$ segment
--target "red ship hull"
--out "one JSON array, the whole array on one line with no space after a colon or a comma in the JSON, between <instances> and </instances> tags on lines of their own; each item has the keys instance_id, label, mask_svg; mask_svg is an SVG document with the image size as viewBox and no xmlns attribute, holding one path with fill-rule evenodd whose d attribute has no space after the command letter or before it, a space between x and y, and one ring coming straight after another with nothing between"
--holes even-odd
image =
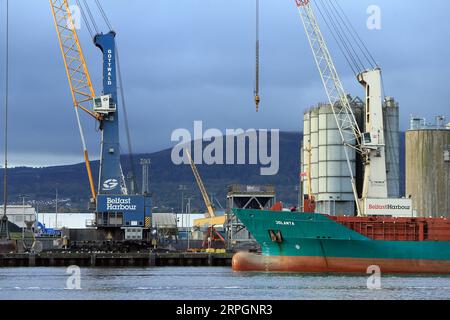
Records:
<instances>
[{"instance_id":1,"label":"red ship hull","mask_svg":"<svg viewBox=\"0 0 450 320\"><path fill-rule=\"evenodd\" d=\"M368 273L368 266L378 266L383 273L402 274L450 274L450 261L446 260L432 260L394 259L380 259L372 258L368 259L362 258L314 257L290 256L265 256L244 252L239 252L233 256L232 263L232 270L237 271L282 272L309 273L346 273L363 274Z\"/></svg>"}]
</instances>

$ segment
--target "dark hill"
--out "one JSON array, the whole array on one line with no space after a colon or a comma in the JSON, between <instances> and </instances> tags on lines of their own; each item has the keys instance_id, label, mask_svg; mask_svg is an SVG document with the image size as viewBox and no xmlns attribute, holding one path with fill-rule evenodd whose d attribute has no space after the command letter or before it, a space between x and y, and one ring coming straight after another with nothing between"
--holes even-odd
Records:
<instances>
[{"instance_id":1,"label":"dark hill","mask_svg":"<svg viewBox=\"0 0 450 320\"><path fill-rule=\"evenodd\" d=\"M296 204L298 200L296 185L298 185L300 133L281 132L280 137L280 166L278 174L273 176L260 176L260 165L198 165L198 169L209 193L214 195L225 208L226 204L226 187L231 184L274 184L277 191L277 199L288 204ZM18 195L27 194L34 200L38 202L40 211L53 209L56 188L58 188L58 197L62 200L60 207L66 210L86 210L90 192L84 164L38 168L20 167L9 169L9 196L10 202L19 203ZM139 164L139 158L151 158L150 175L150 188L153 195L154 205L158 207L158 211L165 211L170 210L179 211L181 206L181 194L178 190L180 184L186 185L188 189L184 195L194 196L192 204L193 210L204 210L203 202L189 165L174 165L171 160L171 148L156 153L135 155L133 161L139 187L141 183L141 168ZM404 181L404 140L402 137L401 142L401 181ZM129 156L123 156L122 160L125 176L130 170L131 165ZM93 161L92 167L95 178L98 174L98 161ZM0 192L3 193L3 186L0 186ZM404 190L403 182L400 190Z\"/></svg>"}]
</instances>

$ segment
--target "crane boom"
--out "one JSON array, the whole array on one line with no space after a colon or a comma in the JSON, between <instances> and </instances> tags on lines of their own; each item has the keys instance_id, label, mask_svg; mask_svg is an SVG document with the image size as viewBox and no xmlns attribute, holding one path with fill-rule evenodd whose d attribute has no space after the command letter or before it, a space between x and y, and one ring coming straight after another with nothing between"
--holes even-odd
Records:
<instances>
[{"instance_id":1,"label":"crane boom","mask_svg":"<svg viewBox=\"0 0 450 320\"><path fill-rule=\"evenodd\" d=\"M51 7L55 25L62 54L73 99L74 106L81 109L96 119L100 119L100 115L91 111L92 100L95 96L95 91L92 84L90 75L79 40L69 5L67 0L49 0Z\"/></svg>"},{"instance_id":2,"label":"crane boom","mask_svg":"<svg viewBox=\"0 0 450 320\"><path fill-rule=\"evenodd\" d=\"M327 95L340 133L351 178L352 189L355 199L358 214L361 214L358 198L356 183L350 159L350 151L352 148L361 154L365 154L366 152L361 143L362 134L354 115L346 94L323 36L309 0L295 0L300 15L308 38L309 43Z\"/></svg>"},{"instance_id":3,"label":"crane boom","mask_svg":"<svg viewBox=\"0 0 450 320\"><path fill-rule=\"evenodd\" d=\"M95 92L92 84L91 79L84 56L79 40L69 5L67 0L49 0L61 50L74 105L77 119L78 126L82 142L84 156L92 197L95 202L96 196L96 192L86 144L79 114L79 108L99 121L102 117L97 113L93 112L89 109L95 96Z\"/></svg>"},{"instance_id":4,"label":"crane boom","mask_svg":"<svg viewBox=\"0 0 450 320\"><path fill-rule=\"evenodd\" d=\"M210 200L205 187L199 173L193 160L188 150L186 148L185 150L186 154L189 159L192 170L198 186L202 195L204 201L208 212L207 213L207 218L212 218L216 217L213 206Z\"/></svg>"}]
</instances>

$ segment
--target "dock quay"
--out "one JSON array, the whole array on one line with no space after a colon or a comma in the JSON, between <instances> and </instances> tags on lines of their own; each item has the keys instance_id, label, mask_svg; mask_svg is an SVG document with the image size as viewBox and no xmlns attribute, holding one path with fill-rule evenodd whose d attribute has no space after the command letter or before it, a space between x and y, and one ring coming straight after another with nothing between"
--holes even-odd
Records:
<instances>
[{"instance_id":1,"label":"dock quay","mask_svg":"<svg viewBox=\"0 0 450 320\"><path fill-rule=\"evenodd\" d=\"M64 252L52 253L31 254L27 253L19 254L0 254L0 267L65 267L73 265L81 267L132 267L187 266L207 266L211 267L222 266L231 266L232 253L219 254L217 253L68 253Z\"/></svg>"}]
</instances>

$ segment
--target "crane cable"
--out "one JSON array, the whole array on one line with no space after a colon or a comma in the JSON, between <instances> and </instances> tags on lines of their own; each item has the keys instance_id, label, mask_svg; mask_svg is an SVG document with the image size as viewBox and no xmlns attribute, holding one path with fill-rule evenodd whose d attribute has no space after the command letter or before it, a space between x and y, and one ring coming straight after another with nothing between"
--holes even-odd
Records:
<instances>
[{"instance_id":1,"label":"crane cable","mask_svg":"<svg viewBox=\"0 0 450 320\"><path fill-rule=\"evenodd\" d=\"M97 24L95 20L91 10L86 0L83 0L83 2L84 4L89 17L90 17L90 20L95 30L96 34L100 33L99 32L99 29Z\"/></svg>"},{"instance_id":2,"label":"crane cable","mask_svg":"<svg viewBox=\"0 0 450 320\"><path fill-rule=\"evenodd\" d=\"M353 72L356 75L362 71L363 67L359 60L355 51L351 44L347 40L346 36L341 31L339 21L334 20L334 16L326 5L323 0L319 0L322 7L322 11L317 3L316 5L318 10L320 11L323 18L326 22L326 24L329 29L330 33L334 34L333 38L337 41L339 47L343 47L344 50L340 49L342 53L352 65L351 66Z\"/></svg>"},{"instance_id":3,"label":"crane cable","mask_svg":"<svg viewBox=\"0 0 450 320\"><path fill-rule=\"evenodd\" d=\"M5 63L6 61L5 70L5 102L4 137L4 167L3 171L4 179L3 212L5 218L7 215L7 201L8 193L7 186L8 178L7 174L8 164L8 120L9 86L9 0L6 0L6 50ZM6 225L6 234L8 238L8 225Z\"/></svg>"},{"instance_id":4,"label":"crane cable","mask_svg":"<svg viewBox=\"0 0 450 320\"><path fill-rule=\"evenodd\" d=\"M361 55L358 51L354 43L350 38L348 34L349 32L345 30L342 22L343 20L341 16L340 16L335 8L332 4L330 0L320 0L324 2L327 11L333 20L335 25L337 26L337 31L340 36L347 45L351 53L352 53L357 66L360 73L366 69L364 62L362 60Z\"/></svg>"},{"instance_id":5,"label":"crane cable","mask_svg":"<svg viewBox=\"0 0 450 320\"><path fill-rule=\"evenodd\" d=\"M322 17L322 18L337 44L341 52L344 56L353 72L356 75L370 68L373 69L378 68L378 64L362 39L339 3L335 0L318 0L320 3L320 7L316 2L315 4Z\"/></svg>"},{"instance_id":6,"label":"crane cable","mask_svg":"<svg viewBox=\"0 0 450 320\"><path fill-rule=\"evenodd\" d=\"M83 0L84 7L83 5L82 7L80 0L76 0L77 5L80 9L81 14L84 21L92 38L95 36L93 35L100 33L100 30L92 12L92 11L87 1ZM112 26L99 0L95 0L95 3L104 21L109 29L109 30L113 30ZM94 29L95 33L91 30Z\"/></svg>"},{"instance_id":7,"label":"crane cable","mask_svg":"<svg viewBox=\"0 0 450 320\"><path fill-rule=\"evenodd\" d=\"M364 54L366 58L372 66L374 68L378 67L378 64L374 58L372 54L363 40L358 33L348 17L340 4L335 0L334 1L336 6L339 10L347 22L347 24L353 32L349 32L359 40L354 42L358 43L358 41L361 46L358 45Z\"/></svg>"},{"instance_id":8,"label":"crane cable","mask_svg":"<svg viewBox=\"0 0 450 320\"><path fill-rule=\"evenodd\" d=\"M342 43L338 40L338 36L335 34L334 30L330 25L324 14L319 6L317 6L317 9L323 20L324 20L325 24L330 31L331 34L337 44L339 49L343 55L352 71L355 75L356 75L358 71L357 70L347 54L345 52L346 49L344 48Z\"/></svg>"},{"instance_id":9,"label":"crane cable","mask_svg":"<svg viewBox=\"0 0 450 320\"><path fill-rule=\"evenodd\" d=\"M136 172L134 164L134 155L132 149L131 136L129 128L128 115L126 105L126 101L124 93L123 79L121 69L119 54L119 49L116 43L116 53L117 67L119 84L119 88L122 106L124 117L124 121L127 141L128 147L128 153L130 164L130 169L132 177L131 178L131 182L133 185L134 190L138 193L138 188L136 180Z\"/></svg>"},{"instance_id":10,"label":"crane cable","mask_svg":"<svg viewBox=\"0 0 450 320\"><path fill-rule=\"evenodd\" d=\"M254 99L257 113L259 110L260 99L259 92L259 86L260 64L260 51L259 30L259 17L260 11L259 0L256 0L256 59L255 78Z\"/></svg>"},{"instance_id":11,"label":"crane cable","mask_svg":"<svg viewBox=\"0 0 450 320\"><path fill-rule=\"evenodd\" d=\"M95 0L95 1L100 12L101 13L106 24L110 30L113 30L112 26L99 0Z\"/></svg>"},{"instance_id":12,"label":"crane cable","mask_svg":"<svg viewBox=\"0 0 450 320\"><path fill-rule=\"evenodd\" d=\"M80 10L81 15L84 21L86 26L87 26L88 31L92 39L95 35L91 28L90 24L89 23L84 9L79 0L76 0L77 5Z\"/></svg>"}]
</instances>

